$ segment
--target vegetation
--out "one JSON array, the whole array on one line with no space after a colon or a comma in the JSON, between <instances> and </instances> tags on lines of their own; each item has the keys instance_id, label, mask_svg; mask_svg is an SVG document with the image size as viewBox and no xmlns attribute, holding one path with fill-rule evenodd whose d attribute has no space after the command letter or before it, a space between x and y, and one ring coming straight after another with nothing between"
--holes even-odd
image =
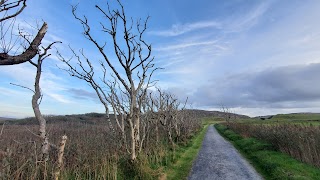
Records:
<instances>
[{"instance_id":1,"label":"vegetation","mask_svg":"<svg viewBox=\"0 0 320 180\"><path fill-rule=\"evenodd\" d=\"M66 59L58 52L59 59L65 63L69 74L82 80L93 88L105 108L104 123L83 124L84 118L80 116L78 123L67 121L68 117L64 117L59 123L47 125L47 121L40 111L40 105L42 97L40 89L40 79L42 71L42 63L45 58L51 55L46 53L56 41L40 50L39 47L48 27L45 22L39 30L37 35L33 40L30 35L19 31L19 35L30 46L22 45L27 48L21 55L13 56L9 55L8 47L3 47L4 52L0 54L0 65L11 65L29 62L38 69L35 79L34 90L25 86L16 85L35 92L32 99L32 105L34 112L37 126L28 124L24 120L25 125L2 125L1 134L1 161L0 178L27 179L58 179L62 177L66 179L128 179L152 179L158 176L159 167L165 166L175 159L174 155L179 146L187 144L189 139L200 129L201 124L192 113L185 110L186 102L182 105L172 94L163 92L159 89L154 92L148 89L155 85L156 81L152 80L152 74L159 68L155 67L151 44L144 39L149 17L144 20L140 18L135 21L126 15L125 9L121 2L118 0L113 4L106 3L106 7L94 6L104 20L96 22L101 28L102 35L97 35L94 31L98 29L84 16L77 16L77 6L71 7L74 18L83 26L83 34L102 56L103 60L99 62L100 68L95 69L96 58L87 57L82 50L78 53L72 49L71 50L77 62ZM1 22L17 16L26 6L26 0L19 0L15 2L4 1L0 3L0 12L5 13ZM21 10L11 16L5 17L10 9L21 6ZM5 27L0 28L15 29L13 25ZM110 55L109 48L114 49L113 55ZM94 118L98 118L99 114L90 114ZM114 117L110 117L110 110L114 113ZM6 39L1 37L4 45ZM36 128L38 126L38 133L34 133ZM36 61L32 60L38 54ZM63 159L66 159L63 167ZM60 135L61 141L57 140Z\"/></svg>"},{"instance_id":2,"label":"vegetation","mask_svg":"<svg viewBox=\"0 0 320 180\"><path fill-rule=\"evenodd\" d=\"M218 131L235 145L246 158L250 160L259 172L263 175L265 179L277 179L281 180L286 179L318 179L320 176L320 169L303 163L296 160L287 155L280 152L276 151L276 147L271 144L264 141L258 140L254 138L244 137L239 134L237 134L225 125L219 124L214 125Z\"/></svg>"},{"instance_id":3,"label":"vegetation","mask_svg":"<svg viewBox=\"0 0 320 180\"><path fill-rule=\"evenodd\" d=\"M301 161L315 166L320 168L320 126L310 126L295 124L283 124L267 125L254 125L242 123L231 123L227 126L237 133L244 137L253 137L267 142L272 144L276 148L281 151Z\"/></svg>"},{"instance_id":4,"label":"vegetation","mask_svg":"<svg viewBox=\"0 0 320 180\"><path fill-rule=\"evenodd\" d=\"M154 179L160 177L165 173L168 179L178 179L185 178L200 147L205 129L197 136L201 128L200 115L203 111L191 111L185 109L186 103L180 103L174 95L164 92L159 89L151 92L150 88L156 84L151 75L160 67L155 67L151 44L144 39L148 26L149 16L143 22L140 18L136 21L126 15L125 9L120 0L114 5L109 4L105 7L95 6L97 11L104 19L95 25L85 16L77 15L77 6L71 7L74 18L83 26L83 34L90 44L94 45L98 53L104 58L97 63L94 58L86 56L83 50L77 51L70 49L77 62L65 57L58 52L59 59L64 62L70 75L80 79L92 87L105 109L105 114L89 113L85 115L67 116L42 116L39 106L42 98L40 83L40 78L43 60L51 54L47 52L57 41L43 47L42 41L49 27L45 21L34 37L18 28L14 25L15 19L25 8L27 0L19 0L13 1L5 0L0 2L0 12L4 15L0 18L1 28L7 37L1 37L2 45L0 55L0 66L9 65L14 65L28 62L37 68L34 89L17 85L35 92L31 102L36 118L30 118L19 121L7 121L1 118L0 147L0 179L7 179ZM245 121L241 123L231 123L232 119L240 119L238 115L229 112L229 108L223 108L223 114L218 114L216 120L223 118L228 121L228 128L238 132L240 136L220 126L220 130L258 164L263 172L272 178L286 177L299 178L320 176L317 170L270 150L277 149L301 161L320 167L320 126L313 126L320 123L320 114L310 117L306 114L279 115L270 120L257 124L255 120ZM19 33L15 44L11 44L11 39L15 35L6 33L17 29ZM24 50L19 54L11 55L18 43ZM269 143L261 143L254 139L242 139L241 136L257 138ZM309 125L301 124L301 117L308 121ZM213 119L205 119L206 124L211 123ZM210 112L206 117L217 114L217 112ZM100 67L95 69L94 64L98 63ZM296 124L283 124L289 121ZM12 21L5 25L7 20ZM258 124L268 124L268 126Z\"/></svg>"},{"instance_id":5,"label":"vegetation","mask_svg":"<svg viewBox=\"0 0 320 180\"><path fill-rule=\"evenodd\" d=\"M274 116L270 119L262 120L258 117L254 118L243 118L239 120L235 121L239 123L244 123L249 124L247 123L256 124L288 124L286 123L295 124L300 124L311 125L309 124L316 125L320 125L320 114L318 113L294 113L290 114L279 114Z\"/></svg>"},{"instance_id":6,"label":"vegetation","mask_svg":"<svg viewBox=\"0 0 320 180\"><path fill-rule=\"evenodd\" d=\"M221 122L222 120L221 118L217 117L205 117L207 118L203 118L202 122L204 127L198 135L191 139L187 145L179 148L176 153L177 161L167 167L166 172L166 177L168 180L173 179L171 180L180 179L186 179L192 167L193 162L197 155L201 147L203 139L204 139L205 135L210 124L213 124L217 122ZM196 112L200 112L202 111L198 111Z\"/></svg>"},{"instance_id":7,"label":"vegetation","mask_svg":"<svg viewBox=\"0 0 320 180\"><path fill-rule=\"evenodd\" d=\"M194 123L199 125L193 127L196 129L183 130L181 134L181 138L177 138L176 134L173 134L174 146L170 141L167 135L165 126L159 126L160 142L156 142L154 134L149 130L146 146L143 147L143 153L140 154L136 162L132 162L119 142L119 137L113 135L108 122L97 119L98 114L91 113L86 115L60 116L65 117L65 121L51 121L47 126L51 144L59 144L61 136L65 134L68 136L64 154L64 165L61 172L61 179L154 179L161 176L169 169L176 167L173 163L180 164L178 159L186 157L190 159L191 156L195 157L196 153L195 144L199 149L201 141L198 136L194 136L199 132L201 121L190 114L188 116L193 118ZM0 138L0 146L2 163L1 176L5 178L14 177L13 179L31 179L41 177L39 157L41 153L41 139L36 137L37 125L33 124L15 125L17 124L4 124L3 132ZM54 171L57 153L57 149L52 148L50 152L50 158L46 168L48 172ZM191 155L187 155L191 148L195 154ZM47 179L53 178L49 172ZM191 160L187 168L191 168ZM59 119L58 117L52 116L51 118ZM192 137L196 138L189 142ZM90 118L95 123L91 123ZM85 120L80 121L80 118ZM154 127L149 128L154 130Z\"/></svg>"}]
</instances>

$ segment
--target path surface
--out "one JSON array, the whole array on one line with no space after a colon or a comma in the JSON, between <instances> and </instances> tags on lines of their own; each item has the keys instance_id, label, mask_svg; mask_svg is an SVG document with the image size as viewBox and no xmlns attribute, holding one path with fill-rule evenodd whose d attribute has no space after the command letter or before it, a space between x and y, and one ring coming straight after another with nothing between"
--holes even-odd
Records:
<instances>
[{"instance_id":1,"label":"path surface","mask_svg":"<svg viewBox=\"0 0 320 180\"><path fill-rule=\"evenodd\" d=\"M261 177L253 168L239 153L236 149L217 132L215 128L211 125L209 127L200 150L197 158L193 164L193 166L188 178L190 180L258 180L262 179Z\"/></svg>"}]
</instances>

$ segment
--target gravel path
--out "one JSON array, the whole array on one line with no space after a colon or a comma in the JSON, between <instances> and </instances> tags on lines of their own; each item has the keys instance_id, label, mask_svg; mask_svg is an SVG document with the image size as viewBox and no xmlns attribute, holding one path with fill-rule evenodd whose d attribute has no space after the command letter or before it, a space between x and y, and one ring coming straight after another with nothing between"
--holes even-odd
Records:
<instances>
[{"instance_id":1,"label":"gravel path","mask_svg":"<svg viewBox=\"0 0 320 180\"><path fill-rule=\"evenodd\" d=\"M188 178L190 180L258 180L263 179L253 168L239 153L236 149L217 132L215 128L211 125L209 127L200 150L197 158L193 164L193 166Z\"/></svg>"}]
</instances>

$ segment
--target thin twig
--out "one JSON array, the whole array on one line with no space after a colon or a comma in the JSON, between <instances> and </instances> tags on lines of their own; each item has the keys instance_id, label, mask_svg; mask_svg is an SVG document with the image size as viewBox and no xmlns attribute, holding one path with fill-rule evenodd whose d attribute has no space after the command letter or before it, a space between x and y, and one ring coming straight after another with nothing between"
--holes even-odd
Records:
<instances>
[{"instance_id":1,"label":"thin twig","mask_svg":"<svg viewBox=\"0 0 320 180\"><path fill-rule=\"evenodd\" d=\"M35 93L35 91L30 88L20 85L12 83L9 83L12 85L24 88L29 90Z\"/></svg>"}]
</instances>

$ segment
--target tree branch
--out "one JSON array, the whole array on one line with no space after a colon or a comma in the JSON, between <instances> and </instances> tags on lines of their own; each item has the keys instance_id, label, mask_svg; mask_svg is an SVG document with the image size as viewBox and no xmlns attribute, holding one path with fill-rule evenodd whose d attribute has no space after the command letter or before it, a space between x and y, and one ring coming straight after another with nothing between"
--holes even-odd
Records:
<instances>
[{"instance_id":1,"label":"tree branch","mask_svg":"<svg viewBox=\"0 0 320 180\"><path fill-rule=\"evenodd\" d=\"M22 54L14 56L9 55L6 53L0 53L0 66L3 65L13 65L23 63L29 61L34 57L35 57L38 52L40 44L46 33L48 28L48 26L46 22L44 22L42 26L38 32L36 36L33 40L29 46Z\"/></svg>"}]
</instances>

